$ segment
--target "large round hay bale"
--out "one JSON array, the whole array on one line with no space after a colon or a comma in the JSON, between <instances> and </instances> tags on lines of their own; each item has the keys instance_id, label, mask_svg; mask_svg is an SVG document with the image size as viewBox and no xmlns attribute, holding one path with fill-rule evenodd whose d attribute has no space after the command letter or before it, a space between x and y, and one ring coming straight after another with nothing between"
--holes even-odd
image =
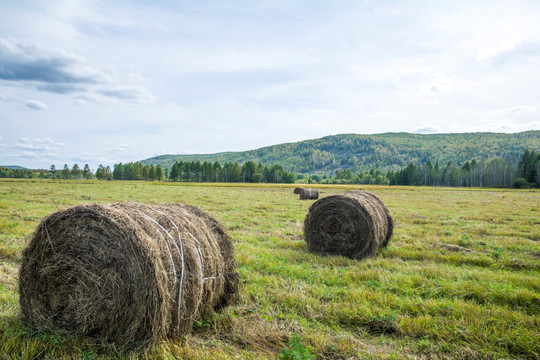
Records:
<instances>
[{"instance_id":1,"label":"large round hay bale","mask_svg":"<svg viewBox=\"0 0 540 360\"><path fill-rule=\"evenodd\" d=\"M53 213L39 224L23 254L19 279L20 301L23 320L35 328L48 327L63 332L81 334L125 346L148 345L162 338L186 334L191 330L193 322L205 312L226 304L238 288L232 240L219 222L202 210L193 206L174 204L152 206L135 203L118 203L110 205L86 205L73 207Z\"/></svg>"},{"instance_id":2,"label":"large round hay bale","mask_svg":"<svg viewBox=\"0 0 540 360\"><path fill-rule=\"evenodd\" d=\"M335 195L322 198L311 205L304 221L304 235L308 250L315 253L341 255L355 259L359 259L375 255L378 249L387 245L393 233L393 220L388 210L378 197L365 191L351 191L341 195Z\"/></svg>"}]
</instances>

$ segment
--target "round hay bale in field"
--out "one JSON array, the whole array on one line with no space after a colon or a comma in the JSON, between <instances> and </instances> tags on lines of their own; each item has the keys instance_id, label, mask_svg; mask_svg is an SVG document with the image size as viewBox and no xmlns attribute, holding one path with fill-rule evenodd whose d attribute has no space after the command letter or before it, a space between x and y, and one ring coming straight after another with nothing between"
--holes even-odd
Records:
<instances>
[{"instance_id":1,"label":"round hay bale in field","mask_svg":"<svg viewBox=\"0 0 540 360\"><path fill-rule=\"evenodd\" d=\"M375 255L378 249L387 245L393 233L393 219L387 209L377 196L364 191L351 191L341 195L335 195L322 198L311 205L304 221L304 236L309 252L327 254L340 255L355 259L359 259Z\"/></svg>"},{"instance_id":2,"label":"round hay bale in field","mask_svg":"<svg viewBox=\"0 0 540 360\"><path fill-rule=\"evenodd\" d=\"M304 188L300 194L300 200L313 200L318 199L319 195L318 190L316 189L308 188Z\"/></svg>"},{"instance_id":3,"label":"round hay bale in field","mask_svg":"<svg viewBox=\"0 0 540 360\"><path fill-rule=\"evenodd\" d=\"M294 190L294 194L300 194L299 199L302 200L314 199L318 199L319 195L319 193L317 189L307 188L295 188Z\"/></svg>"},{"instance_id":4,"label":"round hay bale in field","mask_svg":"<svg viewBox=\"0 0 540 360\"><path fill-rule=\"evenodd\" d=\"M193 322L206 312L229 302L236 291L238 282L232 240L216 219L195 206L172 204L153 206L136 203L117 203L109 205L86 205L73 207L53 213L39 224L24 252L19 277L20 302L23 321L36 328L47 327L64 332L86 335L124 346L148 345L166 337L179 336L190 332Z\"/></svg>"}]
</instances>

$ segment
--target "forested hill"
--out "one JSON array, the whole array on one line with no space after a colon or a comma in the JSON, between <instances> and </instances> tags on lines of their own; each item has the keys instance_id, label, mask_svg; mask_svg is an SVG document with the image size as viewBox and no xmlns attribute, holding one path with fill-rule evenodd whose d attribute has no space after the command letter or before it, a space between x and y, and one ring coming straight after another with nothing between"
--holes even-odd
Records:
<instances>
[{"instance_id":1,"label":"forested hill","mask_svg":"<svg viewBox=\"0 0 540 360\"><path fill-rule=\"evenodd\" d=\"M512 134L496 133L413 134L407 133L389 133L368 135L346 134L328 136L318 139L276 145L249 151L191 155L162 155L143 160L143 164L159 164L170 169L175 161L203 161L213 162L218 161L222 164L229 162L243 163L249 160L266 164L280 163L287 171L299 173L330 173L337 169L350 169L354 172L374 168L382 170L399 169L411 163L422 164L428 161L446 165L449 161L458 166L468 160L487 160L497 157L518 162L525 149L540 151L540 131L536 130Z\"/></svg>"}]
</instances>

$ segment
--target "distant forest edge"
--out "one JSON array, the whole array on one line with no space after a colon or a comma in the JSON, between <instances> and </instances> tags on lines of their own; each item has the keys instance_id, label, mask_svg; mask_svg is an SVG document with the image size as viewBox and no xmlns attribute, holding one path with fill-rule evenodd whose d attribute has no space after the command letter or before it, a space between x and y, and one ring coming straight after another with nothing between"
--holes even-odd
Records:
<instances>
[{"instance_id":1,"label":"distant forest edge","mask_svg":"<svg viewBox=\"0 0 540 360\"><path fill-rule=\"evenodd\" d=\"M510 161L517 164L525 149L540 151L540 130L512 134L496 133L413 134L407 133L391 133L367 135L347 134L328 136L317 139L271 146L249 151L193 155L162 155L143 160L142 164L159 164L170 169L175 162L197 161L213 163L217 161L223 164L230 162L237 162L241 164L251 161L264 164L280 164L288 172L308 175L317 174L331 176L338 170L349 169L353 173L364 172L374 168L383 172L399 170L413 164L418 167L428 162L445 166L450 162L455 166L463 166L468 160L489 161L496 158Z\"/></svg>"},{"instance_id":2,"label":"distant forest edge","mask_svg":"<svg viewBox=\"0 0 540 360\"><path fill-rule=\"evenodd\" d=\"M454 166L450 161L445 167L429 161L418 167L411 163L406 167L396 171L390 170L385 173L377 169L354 173L349 169L337 169L333 176L315 174L307 175L288 172L279 164L268 166L250 160L243 164L229 162L222 165L217 161L213 163L196 161L176 161L171 168L163 170L160 164L156 166L135 162L114 164L114 169L100 165L94 174L87 164L81 170L77 163L70 169L66 163L60 172L52 164L49 170L27 170L0 168L0 177L15 178L82 179L115 180L129 180L187 182L275 183L334 184L364 184L463 187L506 187L525 188L540 187L540 153L526 149L516 165L513 161L496 158L489 161L479 160L466 161L462 166Z\"/></svg>"}]
</instances>

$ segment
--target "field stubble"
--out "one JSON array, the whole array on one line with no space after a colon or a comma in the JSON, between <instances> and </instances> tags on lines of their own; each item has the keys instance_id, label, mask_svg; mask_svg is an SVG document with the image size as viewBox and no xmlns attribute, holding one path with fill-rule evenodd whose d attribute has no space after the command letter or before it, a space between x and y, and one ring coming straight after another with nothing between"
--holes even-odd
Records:
<instances>
[{"instance_id":1,"label":"field stubble","mask_svg":"<svg viewBox=\"0 0 540 360\"><path fill-rule=\"evenodd\" d=\"M299 201L291 186L254 186L219 184L211 185L128 182L1 180L0 186L0 358L174 358L280 358L361 359L498 359L502 358L539 359L540 353L540 191L395 187L361 187L379 196L396 220L394 237L378 257L358 261L336 256L320 256L307 253L302 234L303 220L312 201ZM17 279L22 250L30 234L41 219L59 208L88 203L109 203L128 200L151 204L174 202L196 205L211 213L226 226L234 240L242 286L238 303L197 322L192 334L181 339L165 341L149 349L132 352L47 330L33 331L20 324ZM360 187L319 186L321 197L340 193Z\"/></svg>"}]
</instances>

